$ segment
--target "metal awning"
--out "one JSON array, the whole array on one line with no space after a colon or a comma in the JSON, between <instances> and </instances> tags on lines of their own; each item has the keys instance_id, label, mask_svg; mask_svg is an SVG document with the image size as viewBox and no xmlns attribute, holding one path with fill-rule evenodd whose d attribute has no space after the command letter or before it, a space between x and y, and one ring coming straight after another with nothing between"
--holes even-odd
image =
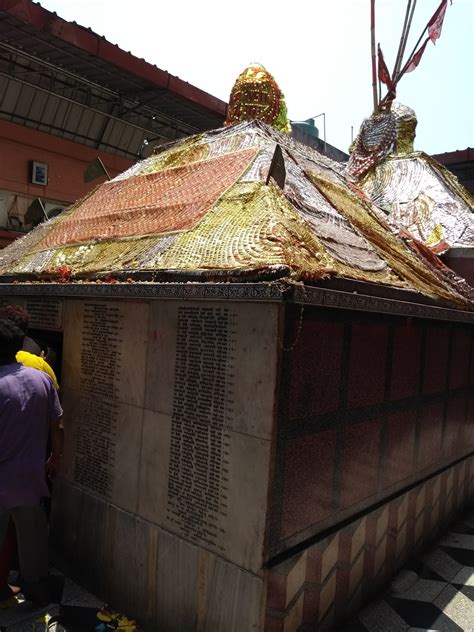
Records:
<instances>
[{"instance_id":1,"label":"metal awning","mask_svg":"<svg viewBox=\"0 0 474 632\"><path fill-rule=\"evenodd\" d=\"M143 150L145 139L160 143L221 126L225 116L226 104L193 86L126 52L89 30L64 20L29 0L0 0L0 118L93 147L99 150L133 159Z\"/></svg>"}]
</instances>

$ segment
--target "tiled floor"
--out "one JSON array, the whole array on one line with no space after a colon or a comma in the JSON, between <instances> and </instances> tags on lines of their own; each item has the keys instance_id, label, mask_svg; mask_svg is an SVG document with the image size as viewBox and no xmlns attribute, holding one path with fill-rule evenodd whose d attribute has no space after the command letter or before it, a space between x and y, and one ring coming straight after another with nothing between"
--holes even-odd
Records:
<instances>
[{"instance_id":1,"label":"tiled floor","mask_svg":"<svg viewBox=\"0 0 474 632\"><path fill-rule=\"evenodd\" d=\"M421 631L458 632L474 632L474 510L470 510L431 550L418 558L411 560L393 580L389 589L382 599L372 602L360 612L356 620L343 628L339 632L414 632ZM39 610L34 610L25 602L14 609L0 610L0 632L44 632L46 626L37 621L46 613L56 615L60 607L55 605ZM103 606L102 602L70 580L66 579L62 604L90 607Z\"/></svg>"},{"instance_id":2,"label":"tiled floor","mask_svg":"<svg viewBox=\"0 0 474 632\"><path fill-rule=\"evenodd\" d=\"M470 510L433 548L418 558L411 560L394 579L383 598L371 603L361 611L355 621L341 629L341 632L405 632L428 631L453 632L474 632L474 510Z\"/></svg>"},{"instance_id":3,"label":"tiled floor","mask_svg":"<svg viewBox=\"0 0 474 632\"><path fill-rule=\"evenodd\" d=\"M0 609L0 632L44 632L46 629L46 625L40 622L46 613L52 616L59 613L59 605L53 605L40 609L33 609L31 604L25 602L13 608L4 609ZM86 591L70 580L66 578L64 589L62 603L72 606L96 607L100 609L104 604L91 594Z\"/></svg>"}]
</instances>

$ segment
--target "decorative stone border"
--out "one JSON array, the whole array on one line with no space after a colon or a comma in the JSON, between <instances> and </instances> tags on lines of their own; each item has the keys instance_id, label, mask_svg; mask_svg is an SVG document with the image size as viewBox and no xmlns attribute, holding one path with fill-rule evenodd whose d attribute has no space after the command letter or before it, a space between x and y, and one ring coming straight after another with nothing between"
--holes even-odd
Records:
<instances>
[{"instance_id":1,"label":"decorative stone border","mask_svg":"<svg viewBox=\"0 0 474 632\"><path fill-rule=\"evenodd\" d=\"M60 297L134 298L157 299L225 300L246 301L263 301L272 302L281 301L286 288L283 284L273 283L228 283L224 284L208 283L110 283L58 284L53 283L23 284L7 284L0 284L0 296L49 296Z\"/></svg>"},{"instance_id":2,"label":"decorative stone border","mask_svg":"<svg viewBox=\"0 0 474 632\"><path fill-rule=\"evenodd\" d=\"M292 298L292 302L324 307L362 311L367 311L400 316L452 321L474 323L474 312L439 307L410 302L355 293L351 293L321 288L309 287L297 287Z\"/></svg>"},{"instance_id":3,"label":"decorative stone border","mask_svg":"<svg viewBox=\"0 0 474 632\"><path fill-rule=\"evenodd\" d=\"M290 284L282 281L274 281L265 283L108 283L69 284L47 283L0 283L0 296L27 296L121 298L213 300L281 302L287 302L332 308L381 313L402 316L460 322L474 323L474 312L465 311L361 294L315 287Z\"/></svg>"}]
</instances>

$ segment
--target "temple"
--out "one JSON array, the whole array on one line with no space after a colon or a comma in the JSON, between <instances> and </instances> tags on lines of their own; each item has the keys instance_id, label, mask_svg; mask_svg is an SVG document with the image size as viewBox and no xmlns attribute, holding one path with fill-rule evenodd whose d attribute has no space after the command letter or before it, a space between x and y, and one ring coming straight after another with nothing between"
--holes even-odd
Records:
<instances>
[{"instance_id":1,"label":"temple","mask_svg":"<svg viewBox=\"0 0 474 632\"><path fill-rule=\"evenodd\" d=\"M441 530L474 496L474 306L468 284L443 268L394 227L392 206L356 180L368 172L353 168L358 154L354 152L348 169L290 138L284 98L271 74L254 64L240 76L231 95L226 126L166 145L0 252L0 301L26 305L36 330L50 332L62 350L62 384L67 423L64 467L53 496L52 532L56 545L78 577L107 601L154 629L171 631L284 632L334 628L376 593L408 558ZM466 226L452 233L441 212L415 235L429 247L432 231L454 247L470 239ZM463 195L452 185L462 223L468 215ZM442 171L425 160L423 171L435 177ZM410 208L410 225L418 226L418 207ZM378 144L377 161L391 156ZM389 125L392 144L398 127Z\"/></svg>"}]
</instances>

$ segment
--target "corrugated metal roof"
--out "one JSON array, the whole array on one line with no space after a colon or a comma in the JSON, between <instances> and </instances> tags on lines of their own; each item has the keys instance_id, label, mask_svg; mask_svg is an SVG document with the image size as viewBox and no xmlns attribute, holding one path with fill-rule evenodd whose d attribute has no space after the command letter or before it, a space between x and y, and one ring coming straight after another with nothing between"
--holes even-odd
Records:
<instances>
[{"instance_id":1,"label":"corrugated metal roof","mask_svg":"<svg viewBox=\"0 0 474 632\"><path fill-rule=\"evenodd\" d=\"M197 132L220 126L224 120L226 104L219 100L119 48L91 31L62 19L29 0L0 0L0 117L27 126L126 157L137 156L143 147L143 140L153 138L160 142L177 139Z\"/></svg>"}]
</instances>

